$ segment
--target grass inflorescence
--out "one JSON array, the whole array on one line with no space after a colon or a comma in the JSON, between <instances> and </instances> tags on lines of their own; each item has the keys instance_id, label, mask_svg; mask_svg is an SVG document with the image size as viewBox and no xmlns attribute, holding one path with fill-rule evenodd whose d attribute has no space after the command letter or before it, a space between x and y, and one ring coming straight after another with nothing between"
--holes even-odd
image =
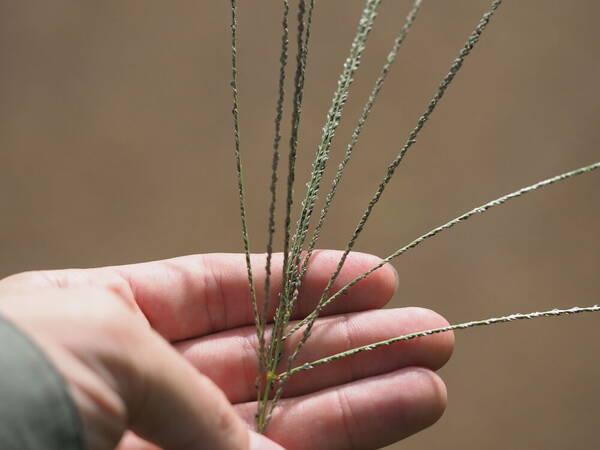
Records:
<instances>
[{"instance_id":1,"label":"grass inflorescence","mask_svg":"<svg viewBox=\"0 0 600 450\"><path fill-rule=\"evenodd\" d=\"M288 69L291 9L289 0L282 0L281 43L274 122L275 126L268 212L266 275L263 306L259 309L251 265L240 136L237 53L237 0L231 0L232 78L235 165L237 178L244 250L246 257L248 280L259 345L257 389L258 408L255 427L261 432L265 431L284 392L287 381L292 375L335 360L382 346L438 333L527 319L600 311L599 305L520 314L469 322L410 334L355 348L299 366L293 366L305 344L310 339L313 326L323 309L373 272L428 239L476 215L538 189L600 168L599 162L549 178L495 199L471 210L431 230L390 254L364 273L347 283L334 293L332 288L374 209L407 153L416 143L418 137L490 23L503 0L493 0L462 47L394 159L389 164L380 183L369 201L313 311L293 326L290 322L298 300L298 292L310 265L312 255L345 170L359 141L360 136L401 48L415 21L424 0L414 0L381 69L353 132L350 141L333 177L332 183L311 234L311 223L336 132L340 124L353 80L362 60L369 35L374 26L381 0L366 0L349 53L342 68L318 145L295 227L292 227L292 212L295 201L294 192L305 81L309 59L309 48L316 0L297 0L295 32L296 54L290 117L290 133L283 227L283 255L282 285L272 323L270 338L266 339L269 306L273 301L270 292L272 273L272 258L276 228L276 210L285 98L285 87ZM282 362L283 350L289 337L296 333L302 333L296 345L285 350L290 356Z\"/></svg>"}]
</instances>

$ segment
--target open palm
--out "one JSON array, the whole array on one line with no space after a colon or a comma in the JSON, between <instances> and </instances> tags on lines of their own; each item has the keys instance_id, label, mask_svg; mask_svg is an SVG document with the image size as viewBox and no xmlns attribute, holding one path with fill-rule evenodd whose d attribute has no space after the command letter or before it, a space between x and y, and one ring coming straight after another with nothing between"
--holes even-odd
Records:
<instances>
[{"instance_id":1,"label":"open palm","mask_svg":"<svg viewBox=\"0 0 600 450\"><path fill-rule=\"evenodd\" d=\"M77 384L63 355L49 341L57 343L98 372L123 405L114 411L82 400L81 390L75 389L74 399L83 417L89 442L109 448L120 440L119 449L164 448L243 448L249 441L252 448L322 449L375 448L392 443L433 424L441 415L447 402L444 384L434 372L446 362L452 352L453 338L449 333L411 341L352 356L291 377L283 398L264 437L252 432L241 438L238 421L252 430L256 409L257 345L243 255L211 254L195 255L154 262L105 268L31 272L10 277L0 283L0 295L33 297L32 292L46 292L55 299L54 310L63 308L61 331L42 326L10 306L10 299L0 302L0 309L37 339L70 385ZM391 298L398 284L392 267L383 266L325 310L297 363L307 362L360 345L419 330L444 326L445 320L433 312L419 308L381 309ZM296 318L302 318L313 309L340 256L336 251L315 252L300 295ZM379 261L374 257L353 252L335 285L342 285ZM97 313L104 310L102 324L113 321L122 325L95 329L89 316ZM274 274L281 273L281 255L274 256ZM264 255L254 255L254 268L264 267ZM273 276L273 299L280 287L280 278ZM257 292L262 292L261 270L257 270ZM139 330L133 338L120 328ZM144 333L154 336L145 341L134 337ZM116 308L108 298L117 298L122 306ZM47 300L36 309L48 307ZM93 338L72 338L87 334ZM106 429L110 436L101 438ZM103 300L110 306L103 310Z\"/></svg>"}]
</instances>

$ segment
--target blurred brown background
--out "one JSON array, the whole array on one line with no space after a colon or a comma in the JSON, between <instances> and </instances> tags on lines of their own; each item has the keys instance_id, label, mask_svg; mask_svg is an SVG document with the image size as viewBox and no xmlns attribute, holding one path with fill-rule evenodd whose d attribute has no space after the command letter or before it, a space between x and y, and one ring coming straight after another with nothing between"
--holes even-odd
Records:
<instances>
[{"instance_id":1,"label":"blurred brown background","mask_svg":"<svg viewBox=\"0 0 600 450\"><path fill-rule=\"evenodd\" d=\"M1 0L0 5L0 201L2 207L0 275L32 269L128 263L199 252L239 252L241 245L233 170L229 78L229 1ZM534 0L505 3L397 174L360 241L358 250L385 255L427 230L479 204L537 180L596 161L600 158L599 27L600 4L592 0L569 2ZM506 314L597 303L600 260L600 210L597 199L600 177L597 173L558 184L474 219L406 254L395 263L402 280L394 305L420 305L437 310L453 322ZM520 323L459 333L454 358L442 372L449 387L450 405L444 418L434 427L393 448L580 449L600 448L600 316L591 315ZM428 0L424 6L367 127L320 244L326 248L343 246L373 189L488 3L480 0ZM254 249L263 252L268 176L277 65L280 1L240 2L240 72L242 144L247 170L248 200ZM363 3L358 0L319 1L310 56L302 131L298 189L302 188L328 105ZM371 85L408 10L408 1L387 1L383 6L337 138L332 160L340 156Z\"/></svg>"}]
</instances>

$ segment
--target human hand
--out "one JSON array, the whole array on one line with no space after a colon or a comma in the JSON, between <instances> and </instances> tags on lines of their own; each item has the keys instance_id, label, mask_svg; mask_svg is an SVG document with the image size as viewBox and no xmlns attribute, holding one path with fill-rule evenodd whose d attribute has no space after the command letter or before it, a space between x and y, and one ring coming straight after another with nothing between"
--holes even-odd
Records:
<instances>
[{"instance_id":1,"label":"human hand","mask_svg":"<svg viewBox=\"0 0 600 450\"><path fill-rule=\"evenodd\" d=\"M0 282L0 312L24 330L45 352L65 380L84 423L89 449L119 448L123 450L163 447L169 449L205 448L210 449L299 449L376 448L397 441L434 423L445 409L446 394L443 382L433 371L445 364L453 348L452 334L435 335L359 354L290 377L286 393L264 437L252 431L256 406L257 348L243 255L210 254L181 257L163 261L106 268L31 272L15 275ZM299 364L356 346L423 329L445 326L445 320L433 312L418 308L379 309L388 302L396 288L396 276L391 266L383 266L325 310L298 360ZM301 290L297 318L302 317L313 309L340 256L337 251L315 252ZM341 286L379 261L375 257L356 253L350 256L335 286ZM273 294L280 288L281 255L274 256ZM256 273L264 266L264 255L252 256ZM261 293L264 280L257 273L257 292Z\"/></svg>"}]
</instances>

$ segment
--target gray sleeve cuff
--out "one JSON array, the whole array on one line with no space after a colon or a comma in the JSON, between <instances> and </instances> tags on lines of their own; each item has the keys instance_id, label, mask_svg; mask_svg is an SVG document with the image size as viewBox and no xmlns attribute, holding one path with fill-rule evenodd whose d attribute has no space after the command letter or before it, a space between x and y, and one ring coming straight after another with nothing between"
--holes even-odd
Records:
<instances>
[{"instance_id":1,"label":"gray sleeve cuff","mask_svg":"<svg viewBox=\"0 0 600 450\"><path fill-rule=\"evenodd\" d=\"M84 450L83 428L79 414L71 398L64 381L39 347L11 323L0 316L0 449L8 450Z\"/></svg>"}]
</instances>

